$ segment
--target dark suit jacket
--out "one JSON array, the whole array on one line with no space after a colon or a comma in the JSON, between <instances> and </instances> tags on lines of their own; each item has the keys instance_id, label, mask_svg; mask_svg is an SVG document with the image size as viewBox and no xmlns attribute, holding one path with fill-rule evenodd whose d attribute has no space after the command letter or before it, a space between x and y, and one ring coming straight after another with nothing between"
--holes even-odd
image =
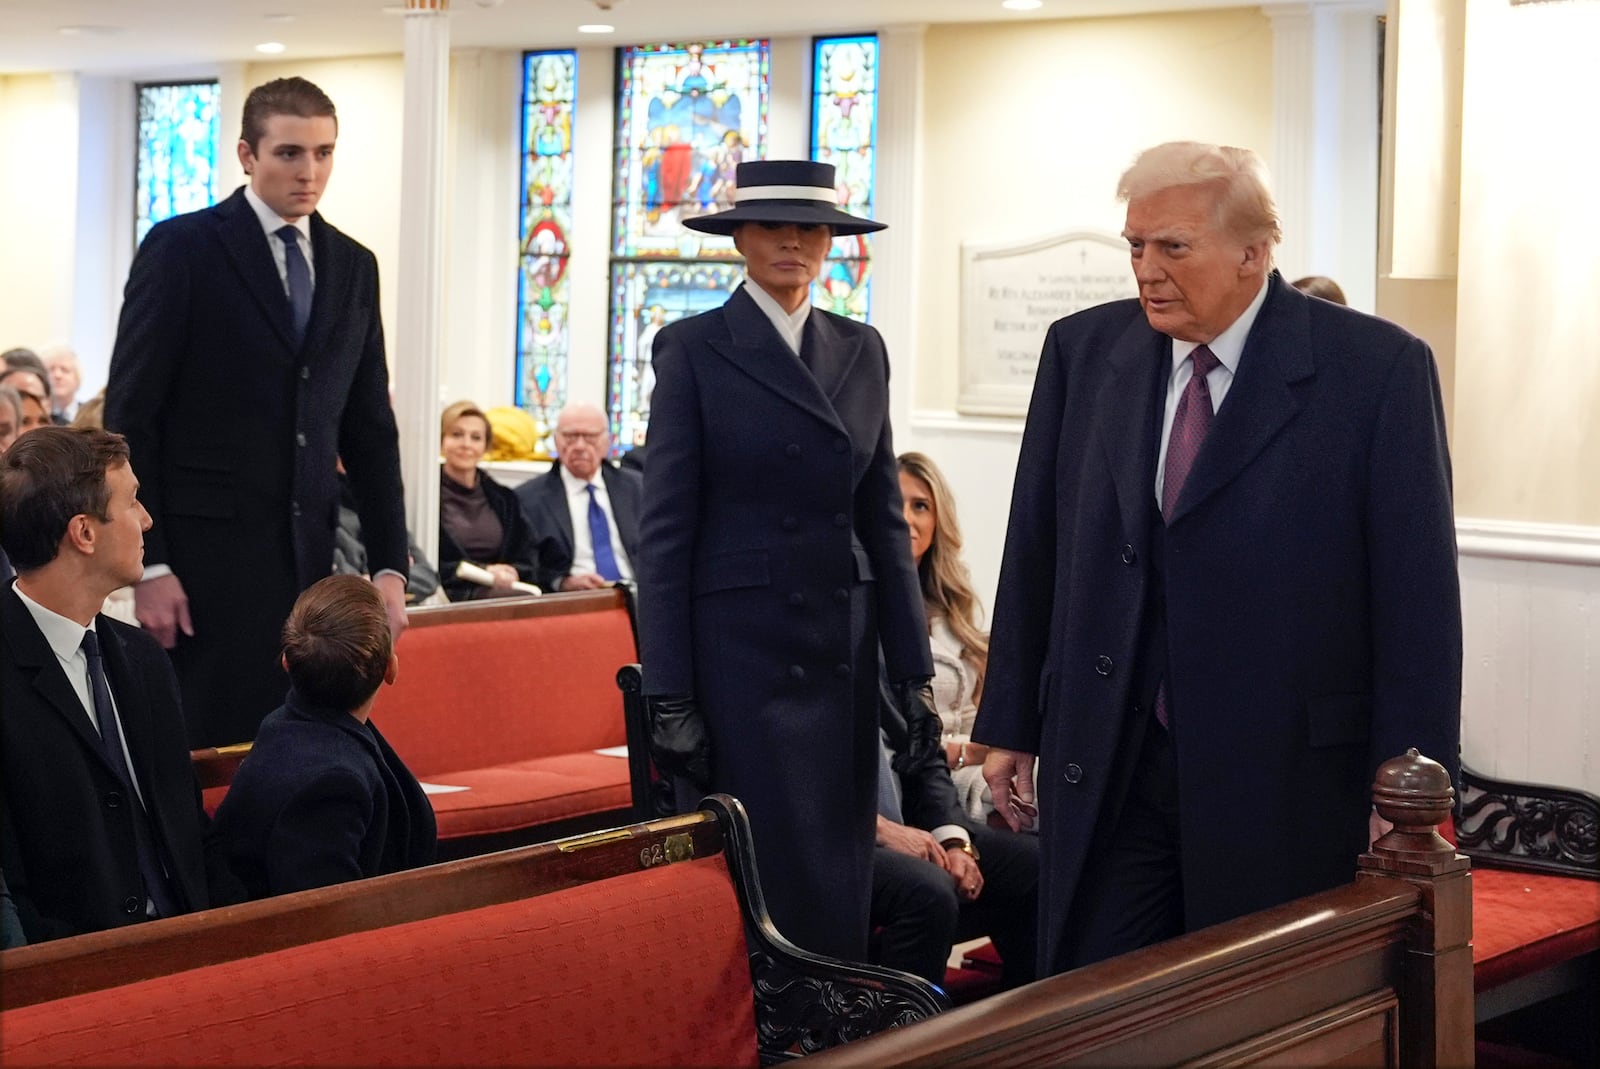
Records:
<instances>
[{"instance_id":1,"label":"dark suit jacket","mask_svg":"<svg viewBox=\"0 0 1600 1069\"><path fill-rule=\"evenodd\" d=\"M547 592L559 590L559 581L571 573L575 547L575 538L559 461L542 477L528 480L516 488L515 493L534 530L537 547L538 573L537 583ZM643 476L638 472L603 463L600 470L624 550L636 570L639 550L639 526L643 489Z\"/></svg>"},{"instance_id":2,"label":"dark suit jacket","mask_svg":"<svg viewBox=\"0 0 1600 1069\"><path fill-rule=\"evenodd\" d=\"M534 531L516 495L480 469L478 476L489 505L501 524L502 538L498 551L492 559L479 561L468 558L441 517L439 532L440 575L446 595L453 602L489 596L489 588L456 578L456 568L464 559L476 564L505 563L515 567L521 581L538 584L547 592L555 588L543 585Z\"/></svg>"},{"instance_id":3,"label":"dark suit jacket","mask_svg":"<svg viewBox=\"0 0 1600 1069\"><path fill-rule=\"evenodd\" d=\"M741 798L750 814L771 912L781 930L805 947L844 956L865 953L878 756L878 647L892 681L932 676L923 602L904 521L888 414L888 356L873 328L813 308L799 360L743 288L721 308L670 324L657 335L652 351L658 382L653 396L639 556L639 638L646 694L694 694L705 717L712 748L712 787Z\"/></svg>"},{"instance_id":4,"label":"dark suit jacket","mask_svg":"<svg viewBox=\"0 0 1600 1069\"><path fill-rule=\"evenodd\" d=\"M0 865L30 942L116 927L145 920L145 898L136 855L133 814L118 775L102 753L98 732L29 611L9 583L0 596L0 787ZM189 755L175 681L165 652L143 631L99 615L96 622L107 675L136 778L180 905L189 911L211 905L202 841L205 819Z\"/></svg>"},{"instance_id":5,"label":"dark suit jacket","mask_svg":"<svg viewBox=\"0 0 1600 1069\"><path fill-rule=\"evenodd\" d=\"M1102 808L1111 803L1119 745L1146 724L1156 677L1167 680L1181 795L1181 860L1186 924L1193 929L1349 881L1353 858L1365 847L1375 766L1413 746L1455 772L1459 731L1461 629L1448 452L1436 367L1426 344L1390 323L1302 295L1274 274L1231 385L1173 511L1163 526L1154 499L1155 464L1171 341L1150 327L1136 300L1098 306L1053 324L1044 346L1019 458L982 702L973 737L984 744L1039 754L1039 802L1046 853L1041 891L1044 961L1058 945ZM1167 653L1151 671L1138 664L1153 613L1164 610ZM1151 584L1165 581L1161 606L1151 606Z\"/></svg>"},{"instance_id":6,"label":"dark suit jacket","mask_svg":"<svg viewBox=\"0 0 1600 1069\"><path fill-rule=\"evenodd\" d=\"M417 781L370 722L364 726L346 713L313 708L291 690L284 705L265 718L251 752L241 765L216 814L211 835L213 847L223 857L253 899L399 871L431 863L436 851L436 823L431 805Z\"/></svg>"},{"instance_id":7,"label":"dark suit jacket","mask_svg":"<svg viewBox=\"0 0 1600 1069\"><path fill-rule=\"evenodd\" d=\"M330 572L339 498L334 458L342 457L358 503L371 569L407 572L407 547L396 430L388 395L375 258L316 214L310 222L316 287L305 342L295 342L289 303L260 223L240 190L219 205L160 223L145 237L130 270L108 381L106 426L125 435L154 528L146 534L146 565L168 563L187 589L196 636L181 640L174 655L197 746L249 740L262 717L279 703L288 683L277 666L277 633L298 592Z\"/></svg>"}]
</instances>

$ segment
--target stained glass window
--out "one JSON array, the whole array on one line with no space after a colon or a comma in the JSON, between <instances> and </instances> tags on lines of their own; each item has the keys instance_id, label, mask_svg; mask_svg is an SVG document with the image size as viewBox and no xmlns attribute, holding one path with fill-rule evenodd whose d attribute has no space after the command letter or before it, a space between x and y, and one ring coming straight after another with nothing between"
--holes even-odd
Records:
<instances>
[{"instance_id":1,"label":"stained glass window","mask_svg":"<svg viewBox=\"0 0 1600 1069\"><path fill-rule=\"evenodd\" d=\"M874 35L816 38L814 44L812 131L811 158L834 165L841 207L853 214L871 217L873 202L878 104L878 42ZM813 302L824 309L865 322L870 308L870 238L866 235L836 237L818 283L813 288Z\"/></svg>"},{"instance_id":2,"label":"stained glass window","mask_svg":"<svg viewBox=\"0 0 1600 1069\"><path fill-rule=\"evenodd\" d=\"M208 207L216 202L216 170L220 131L219 117L220 85L214 82L144 84L137 86L138 134L135 219L136 241L140 243L154 224L176 215Z\"/></svg>"},{"instance_id":3,"label":"stained glass window","mask_svg":"<svg viewBox=\"0 0 1600 1069\"><path fill-rule=\"evenodd\" d=\"M571 200L573 180L572 123L575 98L576 52L569 50L524 53L518 322L516 337L516 404L530 412L541 425L540 454L548 456L555 418L568 396L568 373L570 284L567 273L570 250Z\"/></svg>"},{"instance_id":4,"label":"stained glass window","mask_svg":"<svg viewBox=\"0 0 1600 1069\"><path fill-rule=\"evenodd\" d=\"M613 180L612 321L607 390L614 451L621 452L644 442L653 380L648 357L656 333L665 323L721 305L742 274L731 239L697 233L682 226L684 220L730 207L737 163L765 156L769 102L769 43L765 40L733 40L685 44L639 46L619 49L616 156Z\"/></svg>"}]
</instances>

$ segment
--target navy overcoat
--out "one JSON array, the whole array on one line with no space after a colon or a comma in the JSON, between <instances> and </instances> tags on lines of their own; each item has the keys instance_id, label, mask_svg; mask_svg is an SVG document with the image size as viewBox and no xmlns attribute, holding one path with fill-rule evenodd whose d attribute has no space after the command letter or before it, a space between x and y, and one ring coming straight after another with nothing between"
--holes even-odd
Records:
<instances>
[{"instance_id":1,"label":"navy overcoat","mask_svg":"<svg viewBox=\"0 0 1600 1069\"><path fill-rule=\"evenodd\" d=\"M1037 755L1042 824L1041 963L1054 958L1112 778L1120 733L1139 694L1133 682L1155 553L1165 569L1168 681L1181 796L1181 856L1186 926L1191 930L1346 882L1366 841L1375 766L1413 746L1456 772L1459 731L1461 622L1446 434L1436 365L1426 344L1388 322L1303 295L1274 275L1232 382L1159 541L1153 481L1164 384L1171 369L1171 339L1151 329L1136 299L1103 305L1054 323L1044 346L1019 458L976 740Z\"/></svg>"},{"instance_id":2,"label":"navy overcoat","mask_svg":"<svg viewBox=\"0 0 1600 1069\"><path fill-rule=\"evenodd\" d=\"M668 325L653 344L656 375L638 556L640 643L646 694L696 696L707 722L713 747L713 786L742 800L750 812L760 875L778 929L807 949L859 960L864 956L876 796L879 641L891 680L926 678L933 674L923 606L904 521L888 413L888 361L880 335L870 327L813 309L798 359L751 297L740 289L722 308Z\"/></svg>"}]
</instances>

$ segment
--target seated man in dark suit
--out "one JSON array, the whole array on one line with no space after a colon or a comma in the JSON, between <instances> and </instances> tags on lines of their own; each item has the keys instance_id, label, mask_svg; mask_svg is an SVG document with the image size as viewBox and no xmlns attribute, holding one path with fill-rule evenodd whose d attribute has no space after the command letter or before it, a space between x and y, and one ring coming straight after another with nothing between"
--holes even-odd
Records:
<instances>
[{"instance_id":1,"label":"seated man in dark suit","mask_svg":"<svg viewBox=\"0 0 1600 1069\"><path fill-rule=\"evenodd\" d=\"M284 705L265 718L248 757L242 763L216 815L211 840L252 899L389 873L429 864L436 852L436 825L431 805L418 782L368 719L382 684L394 682L398 671L383 597L371 582L358 576L336 575L320 580L299 596L284 627L282 662L292 684Z\"/></svg>"},{"instance_id":2,"label":"seated man in dark suit","mask_svg":"<svg viewBox=\"0 0 1600 1069\"><path fill-rule=\"evenodd\" d=\"M202 842L204 821L174 675L166 654L150 635L98 614L109 593L138 581L143 570L143 540L152 520L137 498L138 485L122 436L86 429L43 427L24 435L0 457L0 541L18 574L0 596L0 866L30 943L207 908L212 903Z\"/></svg>"},{"instance_id":3,"label":"seated man in dark suit","mask_svg":"<svg viewBox=\"0 0 1600 1069\"><path fill-rule=\"evenodd\" d=\"M555 434L559 460L545 476L524 482L515 492L535 533L538 551L538 585L547 592L593 589L617 581L633 582L633 559L637 556L643 480L639 472L619 468L606 461L611 442L604 412L592 404L574 402L561 409Z\"/></svg>"},{"instance_id":4,"label":"seated man in dark suit","mask_svg":"<svg viewBox=\"0 0 1600 1069\"><path fill-rule=\"evenodd\" d=\"M871 905L875 963L914 973L943 986L946 960L954 943L989 935L1002 960L1004 985L1008 988L1034 981L1039 848L1036 836L992 828L968 819L959 801L942 748L935 744L942 727L930 711L912 707L931 722L909 728L897 702L886 692L880 706L883 742Z\"/></svg>"}]
</instances>

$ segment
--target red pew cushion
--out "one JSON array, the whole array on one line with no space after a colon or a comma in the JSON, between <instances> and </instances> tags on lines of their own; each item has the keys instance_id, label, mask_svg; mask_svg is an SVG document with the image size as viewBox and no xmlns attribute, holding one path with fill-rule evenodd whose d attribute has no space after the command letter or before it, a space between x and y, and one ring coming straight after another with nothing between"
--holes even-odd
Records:
<instances>
[{"instance_id":1,"label":"red pew cushion","mask_svg":"<svg viewBox=\"0 0 1600 1069\"><path fill-rule=\"evenodd\" d=\"M1474 988L1480 991L1600 949L1600 881L1486 868L1473 868Z\"/></svg>"},{"instance_id":2,"label":"red pew cushion","mask_svg":"<svg viewBox=\"0 0 1600 1069\"><path fill-rule=\"evenodd\" d=\"M655 868L537 897L347 936L0 1013L6 1066L311 1065L722 1065L755 1067L758 1063L753 998L740 912L725 864L720 856Z\"/></svg>"},{"instance_id":3,"label":"red pew cushion","mask_svg":"<svg viewBox=\"0 0 1600 1069\"><path fill-rule=\"evenodd\" d=\"M436 774L428 782L470 788L463 791L430 795L441 840L511 831L536 825L627 808L631 801L627 759L587 752L510 762L490 768Z\"/></svg>"}]
</instances>

